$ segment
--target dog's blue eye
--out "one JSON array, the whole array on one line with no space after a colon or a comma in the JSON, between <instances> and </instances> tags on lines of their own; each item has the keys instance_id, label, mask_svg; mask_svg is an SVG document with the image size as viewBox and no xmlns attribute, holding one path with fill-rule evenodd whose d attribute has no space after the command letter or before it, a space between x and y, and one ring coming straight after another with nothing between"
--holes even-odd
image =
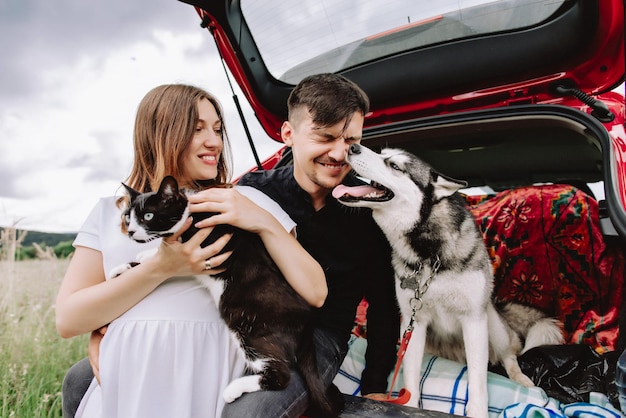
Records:
<instances>
[{"instance_id":1,"label":"dog's blue eye","mask_svg":"<svg viewBox=\"0 0 626 418\"><path fill-rule=\"evenodd\" d=\"M145 221L149 221L153 219L154 215L153 213L148 213L144 214L143 218Z\"/></svg>"},{"instance_id":2,"label":"dog's blue eye","mask_svg":"<svg viewBox=\"0 0 626 418\"><path fill-rule=\"evenodd\" d=\"M130 224L131 218L132 217L128 214L126 214L124 220L125 218L125 223L128 224Z\"/></svg>"}]
</instances>

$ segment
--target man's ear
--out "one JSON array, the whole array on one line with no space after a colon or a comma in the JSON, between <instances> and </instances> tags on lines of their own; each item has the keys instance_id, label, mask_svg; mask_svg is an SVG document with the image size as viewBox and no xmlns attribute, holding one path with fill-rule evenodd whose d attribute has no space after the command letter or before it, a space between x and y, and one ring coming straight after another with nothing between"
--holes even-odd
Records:
<instances>
[{"instance_id":1,"label":"man's ear","mask_svg":"<svg viewBox=\"0 0 626 418\"><path fill-rule=\"evenodd\" d=\"M293 131L294 131L293 127L289 121L284 121L281 127L281 137L286 146L291 147L293 143Z\"/></svg>"}]
</instances>

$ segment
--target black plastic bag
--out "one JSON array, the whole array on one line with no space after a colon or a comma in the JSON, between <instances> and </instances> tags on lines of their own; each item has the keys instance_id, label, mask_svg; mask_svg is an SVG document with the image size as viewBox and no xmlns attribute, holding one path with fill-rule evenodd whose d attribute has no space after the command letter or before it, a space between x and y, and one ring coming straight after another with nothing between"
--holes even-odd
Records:
<instances>
[{"instance_id":1,"label":"black plastic bag","mask_svg":"<svg viewBox=\"0 0 626 418\"><path fill-rule=\"evenodd\" d=\"M545 391L547 395L564 403L583 402L589 403L589 392L605 393L612 405L619 410L619 405L617 389L615 383L615 373L617 361L619 355L616 351L600 355L589 346L582 344L543 346L531 349L519 357L518 361L522 370L534 383ZM507 376L501 366L497 366L491 371Z\"/></svg>"}]
</instances>

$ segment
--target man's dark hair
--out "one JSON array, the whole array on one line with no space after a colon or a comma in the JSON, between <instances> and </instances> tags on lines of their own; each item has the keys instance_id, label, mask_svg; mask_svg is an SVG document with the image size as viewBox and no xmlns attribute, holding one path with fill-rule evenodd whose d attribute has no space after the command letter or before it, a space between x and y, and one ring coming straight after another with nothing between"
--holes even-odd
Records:
<instances>
[{"instance_id":1,"label":"man's dark hair","mask_svg":"<svg viewBox=\"0 0 626 418\"><path fill-rule=\"evenodd\" d=\"M357 112L361 112L365 116L369 110L369 100L365 92L352 81L341 75L329 73L323 73L309 76L300 81L292 91L287 101L288 105L289 119L291 121L295 111L306 110L315 124L324 127L332 126L344 120L347 126L352 115Z\"/></svg>"}]
</instances>

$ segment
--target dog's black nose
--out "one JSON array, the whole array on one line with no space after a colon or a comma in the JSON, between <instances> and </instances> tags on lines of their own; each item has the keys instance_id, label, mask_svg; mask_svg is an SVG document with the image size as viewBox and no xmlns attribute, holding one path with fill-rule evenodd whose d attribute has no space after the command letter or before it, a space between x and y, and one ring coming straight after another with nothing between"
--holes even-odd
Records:
<instances>
[{"instance_id":1,"label":"dog's black nose","mask_svg":"<svg viewBox=\"0 0 626 418\"><path fill-rule=\"evenodd\" d=\"M361 146L358 144L351 144L349 148L349 154L360 154L361 150Z\"/></svg>"}]
</instances>

